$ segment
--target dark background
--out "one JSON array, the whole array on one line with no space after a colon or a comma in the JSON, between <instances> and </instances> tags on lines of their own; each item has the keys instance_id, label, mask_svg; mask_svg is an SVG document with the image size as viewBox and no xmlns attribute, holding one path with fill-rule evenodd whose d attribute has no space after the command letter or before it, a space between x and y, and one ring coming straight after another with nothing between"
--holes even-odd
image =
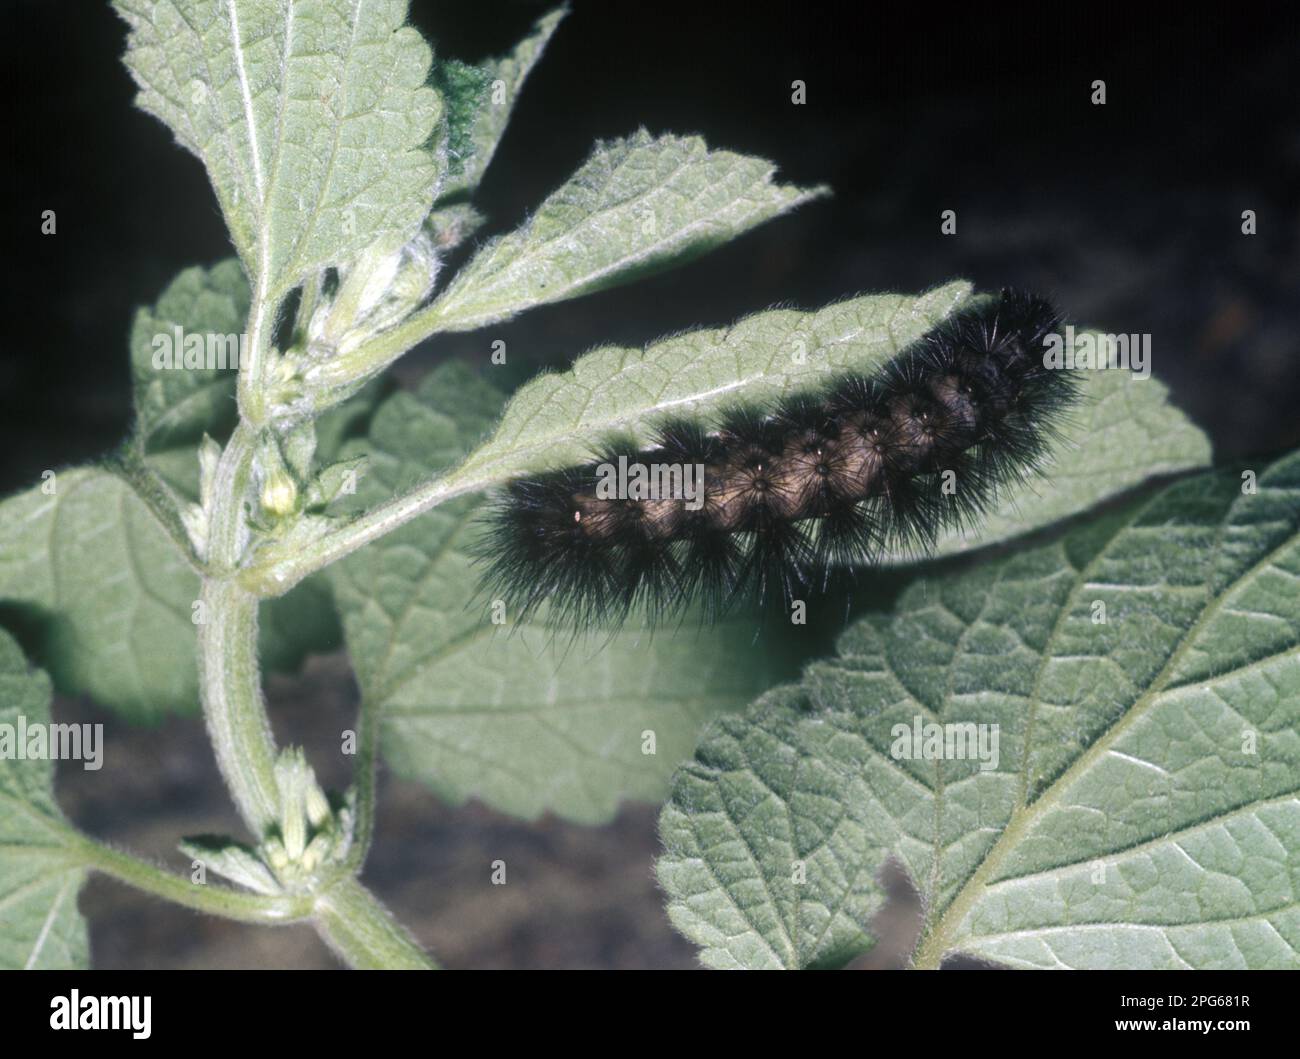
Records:
<instances>
[{"instance_id":1,"label":"dark background","mask_svg":"<svg viewBox=\"0 0 1300 1059\"><path fill-rule=\"evenodd\" d=\"M769 157L791 183L831 183L836 197L806 207L685 268L615 291L534 311L491 334L536 363L564 363L598 342L637 343L694 325L716 325L779 302L809 307L866 290L918 291L959 276L987 289L1015 283L1050 294L1078 324L1153 335L1153 372L1213 439L1219 458L1261 457L1300 443L1300 250L1300 124L1296 123L1300 40L1290 7L1077 4L1053 8L790 3L577 2L528 84L478 199L496 233L514 226L583 161L593 141L634 131L702 133L711 145ZM6 243L0 370L0 493L31 483L42 469L85 460L120 442L131 417L125 339L135 306L153 299L179 269L229 256L229 243L201 168L154 119L132 108L133 87L119 60L126 29L100 0L6 0ZM692 950L670 932L651 879L654 811L633 806L607 829L516 823L479 807L449 810L414 786L387 784L373 880L451 966L689 966ZM144 734L122 729L87 702L59 702L62 718L111 722L106 772L65 776L68 811L90 830L164 857L178 834L233 827L197 721L176 721ZM98 881L86 893L97 965L328 965L328 958L308 931L287 935L206 922ZM473 60L508 49L548 5L504 0L413 0L412 19L442 54ZM271 685L282 736L308 740L320 711L353 709L346 667L338 656L313 661L303 682ZM439 339L400 365L406 379L444 355L485 356L486 336ZM488 888L483 864L499 855L525 866L520 887ZM939 235L941 210L958 211L958 235ZM57 210L58 235L39 234L41 210ZM1259 235L1241 235L1241 210L1256 210ZM1108 104L1090 105L1093 79L1106 80ZM791 105L791 80L807 82L807 105ZM113 761L120 763L111 803L103 793Z\"/></svg>"}]
</instances>

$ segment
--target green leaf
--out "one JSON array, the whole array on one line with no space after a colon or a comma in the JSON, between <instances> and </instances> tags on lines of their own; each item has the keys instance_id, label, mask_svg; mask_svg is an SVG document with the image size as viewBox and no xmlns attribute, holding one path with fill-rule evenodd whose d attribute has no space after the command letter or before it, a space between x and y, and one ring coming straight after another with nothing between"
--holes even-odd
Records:
<instances>
[{"instance_id":1,"label":"green leaf","mask_svg":"<svg viewBox=\"0 0 1300 1059\"><path fill-rule=\"evenodd\" d=\"M486 244L460 272L431 308L441 330L467 331L508 318L530 308L614 286L714 249L747 230L826 192L820 188L807 190L773 183L774 166L766 160L708 149L700 137L651 136L643 130L628 139L601 143L572 179L545 200L535 215L520 229Z\"/></svg>"},{"instance_id":2,"label":"green leaf","mask_svg":"<svg viewBox=\"0 0 1300 1059\"><path fill-rule=\"evenodd\" d=\"M237 373L227 354L242 338L250 299L247 281L238 260L231 258L209 269L195 266L184 270L169 284L153 307L141 307L136 314L129 339L136 415L133 444L145 456L147 465L184 499L197 500L199 491L197 445L205 434L224 442L237 419L235 395ZM316 421L316 456L320 463L331 463L345 439L364 433L369 418L387 390L383 381L377 379L345 401L327 410ZM189 335L201 339L203 366L197 366L198 346L186 357L184 346ZM230 368L205 366L220 363L223 356Z\"/></svg>"},{"instance_id":3,"label":"green leaf","mask_svg":"<svg viewBox=\"0 0 1300 1059\"><path fill-rule=\"evenodd\" d=\"M833 369L874 367L926 332L970 298L970 284L958 281L919 296L871 295L844 301L813 312L770 310L743 319L729 327L700 330L659 340L640 350L605 346L579 357L567 372L540 375L515 392L491 438L468 457L453 477L492 483L520 473L588 460L592 447L614 433L646 440L655 426L671 415L711 413L736 402L768 402L795 388L817 385Z\"/></svg>"},{"instance_id":4,"label":"green leaf","mask_svg":"<svg viewBox=\"0 0 1300 1059\"><path fill-rule=\"evenodd\" d=\"M65 694L86 694L135 721L153 721L170 712L191 713L199 708L192 604L199 598L199 579L154 515L120 476L94 467L57 472L52 496L41 485L0 502L0 622L27 634L30 649ZM292 592L263 606L260 634L263 664L281 670L295 670L307 653L337 647L341 638L327 583L320 577L306 580Z\"/></svg>"},{"instance_id":5,"label":"green leaf","mask_svg":"<svg viewBox=\"0 0 1300 1059\"><path fill-rule=\"evenodd\" d=\"M1257 493L1233 473L1192 478L1043 545L972 569L920 581L905 592L891 614L866 617L843 634L836 658L810 666L800 684L771 692L746 714L717 722L677 776L660 824L665 848L658 871L675 925L702 947L704 962L721 967L838 967L872 945L870 917L883 901L876 875L890 856L903 864L920 891L927 918L916 965L933 968L947 952L961 952L1022 968L1300 967L1300 455L1290 455L1259 475ZM905 735L918 723L997 725L998 755L918 759Z\"/></svg>"},{"instance_id":6,"label":"green leaf","mask_svg":"<svg viewBox=\"0 0 1300 1059\"><path fill-rule=\"evenodd\" d=\"M188 712L198 708L191 605L198 597L198 578L159 522L122 478L101 469L83 468L58 472L54 479L0 503L0 601L32 639L30 649L65 694L87 694L135 719L150 719L168 711Z\"/></svg>"},{"instance_id":7,"label":"green leaf","mask_svg":"<svg viewBox=\"0 0 1300 1059\"><path fill-rule=\"evenodd\" d=\"M53 797L53 762L48 759L16 759L17 747L12 743L0 757L0 904L0 969L82 969L89 966L87 926L77 909L77 895L86 874L76 855L69 851L66 839L70 830ZM41 671L30 670L15 640L0 630L0 741L50 725L50 681Z\"/></svg>"},{"instance_id":8,"label":"green leaf","mask_svg":"<svg viewBox=\"0 0 1300 1059\"><path fill-rule=\"evenodd\" d=\"M959 280L919 296L869 295L838 303L813 312L774 310L753 315L728 328L696 331L660 340L640 351L608 346L581 356L568 372L538 375L512 397L496 430L450 477L450 483L483 487L520 473L585 461L594 447L611 435L629 435L645 443L655 425L670 415L711 413L736 402L769 403L787 392L817 386L833 372L845 369L871 372L970 300L970 285ZM1167 403L1167 390L1160 382L1117 369L1079 371L1081 399L1046 459L1044 472L1005 492L994 511L963 532L951 531L938 542L937 555L951 554L1002 541L1073 515L1158 475L1206 466L1210 456L1208 439L1183 414Z\"/></svg>"},{"instance_id":9,"label":"green leaf","mask_svg":"<svg viewBox=\"0 0 1300 1059\"><path fill-rule=\"evenodd\" d=\"M143 452L153 454L181 448L191 455L205 432L218 437L229 431L236 419L235 389L238 349L249 307L248 285L238 261L229 258L210 269L194 267L183 270L165 290L154 307L137 309L129 340L136 414L136 433ZM191 339L188 359L185 352L186 339ZM229 366L225 369L214 366L223 361Z\"/></svg>"},{"instance_id":10,"label":"green leaf","mask_svg":"<svg viewBox=\"0 0 1300 1059\"><path fill-rule=\"evenodd\" d=\"M313 270L347 263L364 249L382 240L399 246L417 230L433 200L442 164L424 146L442 116L438 94L425 84L432 53L414 29L405 26L407 0L113 0L130 27L125 61L140 89L137 104L169 125L179 142L203 161L240 257L264 296L275 300Z\"/></svg>"},{"instance_id":11,"label":"green leaf","mask_svg":"<svg viewBox=\"0 0 1300 1059\"><path fill-rule=\"evenodd\" d=\"M450 178L441 190L444 196L452 191L451 183L456 183L455 191L460 191L469 186L456 178L462 176L475 151L473 128L485 106L491 79L489 71L485 68L455 60L442 60L435 69L434 78L445 104L447 115L447 159Z\"/></svg>"},{"instance_id":12,"label":"green leaf","mask_svg":"<svg viewBox=\"0 0 1300 1059\"><path fill-rule=\"evenodd\" d=\"M1124 369L1078 370L1081 399L1050 451L1041 472L1002 494L994 509L964 530L949 530L938 542L935 555L955 554L1010 539L1069 517L1157 476L1209 466L1212 447L1203 432L1167 401L1168 389L1153 377L1141 378Z\"/></svg>"},{"instance_id":13,"label":"green leaf","mask_svg":"<svg viewBox=\"0 0 1300 1059\"><path fill-rule=\"evenodd\" d=\"M391 388L388 380L381 378L372 381L347 400L330 408L315 420L316 442L315 456L318 464L325 466L335 462L344 444L355 437L365 436L372 416Z\"/></svg>"},{"instance_id":14,"label":"green leaf","mask_svg":"<svg viewBox=\"0 0 1300 1059\"><path fill-rule=\"evenodd\" d=\"M477 187L505 131L520 89L531 70L541 56L555 30L568 12L562 6L538 20L529 36L522 40L511 53L477 66L456 62L440 62L434 69L435 82L447 105L449 177L440 190L440 202L470 193Z\"/></svg>"},{"instance_id":15,"label":"green leaf","mask_svg":"<svg viewBox=\"0 0 1300 1059\"><path fill-rule=\"evenodd\" d=\"M65 694L85 694L135 720L152 720L168 712L193 712L198 706L192 603L198 598L198 579L158 517L121 475L101 466L62 470L42 485L0 501L0 622L25 633L33 654ZM137 413L134 447L144 452L147 465L187 502L198 496L197 441L207 434L223 438L234 421L234 375L220 370L154 368L154 335L197 334L205 336L237 334L243 327L249 292L239 264L232 259L209 269L187 268L166 288L155 306L137 312L130 340ZM334 649L342 639L326 580L319 575L262 608L261 647L264 664L275 669L294 670L308 652ZM374 383L318 420L318 459L329 463L347 438L364 431L383 390Z\"/></svg>"},{"instance_id":16,"label":"green leaf","mask_svg":"<svg viewBox=\"0 0 1300 1059\"><path fill-rule=\"evenodd\" d=\"M468 556L482 499L466 496L446 503L330 568L347 642L367 708L379 710L383 754L400 774L421 780L451 802L476 797L501 810L530 818L549 810L571 819L593 823L610 818L622 799L659 799L674 765L689 754L701 723L722 711L736 708L791 670L778 649L755 640L752 616L710 629L659 629L653 635L633 625L617 636L572 642L568 632L490 623L486 600L473 599L478 578ZM448 364L429 375L417 394L395 394L375 417L369 445L370 470L357 492L363 503L379 499L452 463L493 421L503 398L460 365Z\"/></svg>"}]
</instances>

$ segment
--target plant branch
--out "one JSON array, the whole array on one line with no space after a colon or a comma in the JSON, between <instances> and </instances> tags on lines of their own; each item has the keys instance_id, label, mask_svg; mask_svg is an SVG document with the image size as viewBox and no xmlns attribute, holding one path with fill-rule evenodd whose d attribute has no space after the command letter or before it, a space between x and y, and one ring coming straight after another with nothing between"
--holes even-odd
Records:
<instances>
[{"instance_id":1,"label":"plant branch","mask_svg":"<svg viewBox=\"0 0 1300 1059\"><path fill-rule=\"evenodd\" d=\"M180 517L180 501L175 493L147 463L142 450L133 443L105 462L105 467L129 485L139 499L143 502L160 526L166 531L180 553L195 572L202 574L203 567Z\"/></svg>"},{"instance_id":2,"label":"plant branch","mask_svg":"<svg viewBox=\"0 0 1300 1059\"><path fill-rule=\"evenodd\" d=\"M354 780L356 791L356 816L352 841L346 860L348 867L354 874L359 873L368 854L373 835L376 806L376 785L379 737L376 707L369 696L363 694L358 713L358 751Z\"/></svg>"},{"instance_id":3,"label":"plant branch","mask_svg":"<svg viewBox=\"0 0 1300 1059\"><path fill-rule=\"evenodd\" d=\"M440 303L436 301L414 313L400 324L382 332L348 352L339 354L322 363L314 369L312 383L324 393L370 379L382 371L419 343L437 333L474 330L479 324L444 318Z\"/></svg>"},{"instance_id":4,"label":"plant branch","mask_svg":"<svg viewBox=\"0 0 1300 1059\"><path fill-rule=\"evenodd\" d=\"M336 954L350 966L357 969L432 969L436 966L391 914L366 887L353 877L347 877L338 881L319 896L315 903L314 923L322 937Z\"/></svg>"},{"instance_id":5,"label":"plant branch","mask_svg":"<svg viewBox=\"0 0 1300 1059\"><path fill-rule=\"evenodd\" d=\"M237 388L238 403L241 423L253 428L261 427L266 417L265 382L264 378L266 358L281 300L267 297L264 278L259 275L256 296L250 308L247 331L247 356L240 366Z\"/></svg>"},{"instance_id":6,"label":"plant branch","mask_svg":"<svg viewBox=\"0 0 1300 1059\"><path fill-rule=\"evenodd\" d=\"M256 382L258 360L242 366L240 378L241 421L224 449L214 477L208 539L208 569L202 579L198 654L201 695L209 736L224 780L247 827L260 842L272 829L280 817L280 795L275 773L276 749L263 698L258 655L258 607L264 592L251 591L236 575L250 538L245 507L252 500L253 462L265 393ZM327 884L319 894L268 898L218 888L200 889L114 851L90 843L88 858L103 870L137 886L189 906L259 922L274 922L309 917L324 941L351 966L366 968L428 968L434 965L377 899L354 878L364 860L373 826L376 737L372 717L363 713L360 722L361 759L357 778L358 799L357 844L347 863L348 874ZM256 309L250 317L250 330L261 335L268 315ZM261 350L266 339L250 337L250 347ZM323 556L316 569L338 556Z\"/></svg>"},{"instance_id":7,"label":"plant branch","mask_svg":"<svg viewBox=\"0 0 1300 1059\"><path fill-rule=\"evenodd\" d=\"M222 886L195 883L134 856L112 848L79 833L73 833L69 847L80 863L142 891L198 911L243 922L277 925L308 919L312 915L313 899L307 894L264 895L235 890Z\"/></svg>"},{"instance_id":8,"label":"plant branch","mask_svg":"<svg viewBox=\"0 0 1300 1059\"><path fill-rule=\"evenodd\" d=\"M307 576L339 560L368 543L386 535L413 518L455 497L479 490L491 481L477 476L462 476L455 472L449 475L431 479L408 492L370 509L355 519L340 526L308 545L295 547L292 551L277 552L273 546L264 549L257 561L240 572L240 584L249 592L262 596L281 596Z\"/></svg>"},{"instance_id":9,"label":"plant branch","mask_svg":"<svg viewBox=\"0 0 1300 1059\"><path fill-rule=\"evenodd\" d=\"M202 579L198 649L200 688L205 720L222 775L248 828L260 842L278 815L279 796L274 774L276 752L262 694L258 656L257 616L258 598L242 588L231 575L245 542L244 505L251 474L253 440L247 427L241 423L232 436L218 464L209 537L209 559L216 572Z\"/></svg>"}]
</instances>

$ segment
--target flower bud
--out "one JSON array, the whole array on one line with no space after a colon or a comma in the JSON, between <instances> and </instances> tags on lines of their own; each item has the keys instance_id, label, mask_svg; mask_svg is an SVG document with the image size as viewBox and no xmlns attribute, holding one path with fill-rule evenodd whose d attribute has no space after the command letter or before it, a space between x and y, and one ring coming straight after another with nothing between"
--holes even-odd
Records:
<instances>
[{"instance_id":1,"label":"flower bud","mask_svg":"<svg viewBox=\"0 0 1300 1059\"><path fill-rule=\"evenodd\" d=\"M288 867L290 859L282 843L277 839L272 839L263 845L263 849L267 862L278 872L282 871Z\"/></svg>"},{"instance_id":2,"label":"flower bud","mask_svg":"<svg viewBox=\"0 0 1300 1059\"><path fill-rule=\"evenodd\" d=\"M278 468L268 474L261 490L260 499L261 506L266 513L277 518L282 518L292 513L296 506L298 495L296 484L285 470Z\"/></svg>"},{"instance_id":3,"label":"flower bud","mask_svg":"<svg viewBox=\"0 0 1300 1059\"><path fill-rule=\"evenodd\" d=\"M305 793L305 808L308 820L314 829L319 829L332 819L332 812L327 798L313 778L309 778Z\"/></svg>"},{"instance_id":4,"label":"flower bud","mask_svg":"<svg viewBox=\"0 0 1300 1059\"><path fill-rule=\"evenodd\" d=\"M428 233L420 232L406 244L393 250L379 243L366 250L346 272L337 294L329 304L317 310L309 327L309 343L317 349L341 353L346 352L378 333L398 323L418 307L431 293L440 265L438 250Z\"/></svg>"},{"instance_id":5,"label":"flower bud","mask_svg":"<svg viewBox=\"0 0 1300 1059\"><path fill-rule=\"evenodd\" d=\"M302 870L309 872L313 871L328 859L331 849L331 840L329 836L323 834L315 836L307 846L299 860Z\"/></svg>"}]
</instances>

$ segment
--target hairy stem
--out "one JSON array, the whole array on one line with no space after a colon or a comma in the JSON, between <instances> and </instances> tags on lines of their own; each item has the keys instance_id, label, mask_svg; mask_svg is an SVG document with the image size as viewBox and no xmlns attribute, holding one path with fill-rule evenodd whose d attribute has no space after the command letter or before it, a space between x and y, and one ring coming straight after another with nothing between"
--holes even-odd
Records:
<instances>
[{"instance_id":1,"label":"hairy stem","mask_svg":"<svg viewBox=\"0 0 1300 1059\"><path fill-rule=\"evenodd\" d=\"M205 720L221 772L247 827L259 841L278 816L279 796L274 774L276 752L262 694L258 659L257 612L259 598L241 587L232 575L245 542L243 506L251 475L253 443L249 430L242 423L233 434L218 465L209 538L209 561L215 571L202 579L201 608L198 640L200 688Z\"/></svg>"},{"instance_id":2,"label":"hairy stem","mask_svg":"<svg viewBox=\"0 0 1300 1059\"><path fill-rule=\"evenodd\" d=\"M368 543L386 535L413 518L455 497L483 488L484 482L477 480L460 480L454 475L433 479L404 494L371 509L352 521L339 527L311 544L286 554L267 549L267 558L244 569L239 576L245 589L264 596L282 595L307 576L339 560Z\"/></svg>"},{"instance_id":3,"label":"hairy stem","mask_svg":"<svg viewBox=\"0 0 1300 1059\"><path fill-rule=\"evenodd\" d=\"M181 502L173 491L145 461L143 454L134 444L106 462L106 469L122 478L134 491L136 495L145 505L158 523L168 534L179 552L195 572L202 574L202 563L198 558L180 515Z\"/></svg>"},{"instance_id":4,"label":"hairy stem","mask_svg":"<svg viewBox=\"0 0 1300 1059\"><path fill-rule=\"evenodd\" d=\"M332 389L372 378L381 372L420 342L436 333L472 329L478 325L460 326L443 318L439 304L436 302L414 313L400 324L376 335L349 352L340 354L321 364L315 371L313 381L326 394Z\"/></svg>"},{"instance_id":5,"label":"hairy stem","mask_svg":"<svg viewBox=\"0 0 1300 1059\"><path fill-rule=\"evenodd\" d=\"M257 295L250 309L247 327L247 356L241 365L237 386L237 396L241 423L256 428L262 425L266 417L265 385L264 380L266 357L280 304L279 300L266 297L264 280L259 277Z\"/></svg>"},{"instance_id":6,"label":"hairy stem","mask_svg":"<svg viewBox=\"0 0 1300 1059\"><path fill-rule=\"evenodd\" d=\"M334 952L351 967L358 969L434 969L435 965L406 931L370 891L354 878L349 877L338 881L317 897L313 919L318 931Z\"/></svg>"},{"instance_id":7,"label":"hairy stem","mask_svg":"<svg viewBox=\"0 0 1300 1059\"><path fill-rule=\"evenodd\" d=\"M358 751L354 775L356 794L356 818L352 844L347 855L347 864L354 873L359 873L368 854L373 835L376 804L376 783L379 738L377 716L377 708L367 696L363 696L358 715Z\"/></svg>"},{"instance_id":8,"label":"hairy stem","mask_svg":"<svg viewBox=\"0 0 1300 1059\"><path fill-rule=\"evenodd\" d=\"M242 365L239 381L240 422L223 451L215 473L207 543L207 568L201 581L198 646L200 690L208 733L224 780L248 829L261 841L280 817L280 795L274 772L277 754L262 692L258 653L258 609L261 597L288 590L273 578L271 592L240 579L240 566L250 539L245 506L253 501L253 465L257 436L265 417L264 356L276 309L259 296L249 317L249 361ZM222 889L202 889L86 839L87 858L98 868L146 890L196 908L264 923L309 917L320 935L342 959L357 968L429 968L434 965L379 901L356 879L368 847L374 809L375 734L371 716L361 717L362 755L358 773L359 815L356 852L348 858L348 874L330 881L318 893L269 898ZM312 567L317 570L339 556L333 554Z\"/></svg>"},{"instance_id":9,"label":"hairy stem","mask_svg":"<svg viewBox=\"0 0 1300 1059\"><path fill-rule=\"evenodd\" d=\"M174 874L139 858L112 848L81 834L75 834L69 845L80 863L142 891L198 911L244 922L268 924L282 924L309 919L313 910L313 899L307 894L262 895L233 890L222 886L194 883L185 877Z\"/></svg>"}]
</instances>

